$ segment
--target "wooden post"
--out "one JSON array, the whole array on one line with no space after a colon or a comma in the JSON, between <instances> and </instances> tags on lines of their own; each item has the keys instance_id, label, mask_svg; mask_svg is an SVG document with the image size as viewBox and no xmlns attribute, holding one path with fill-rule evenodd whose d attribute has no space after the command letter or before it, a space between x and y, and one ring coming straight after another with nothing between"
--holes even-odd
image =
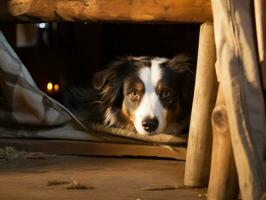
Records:
<instances>
[{"instance_id":1,"label":"wooden post","mask_svg":"<svg viewBox=\"0 0 266 200\"><path fill-rule=\"evenodd\" d=\"M265 103L261 86L261 81L259 76L259 72L257 48L256 42L258 38L254 37L254 14L249 12L254 9L254 5L251 0L240 0L220 1L212 0L212 6L214 17L218 63L220 70L220 86L224 93L229 125L231 133L231 139L238 177L241 196L242 200L254 200L261 199L266 190L266 126ZM231 12L233 7L234 12Z\"/></svg>"},{"instance_id":2,"label":"wooden post","mask_svg":"<svg viewBox=\"0 0 266 200\"><path fill-rule=\"evenodd\" d=\"M213 138L212 157L210 178L208 190L208 200L226 200L228 199L233 200L238 198L238 181L235 163L233 153L230 133L227 115L227 112L224 100L224 97L221 89L219 88L218 92L216 105L212 115Z\"/></svg>"},{"instance_id":3,"label":"wooden post","mask_svg":"<svg viewBox=\"0 0 266 200\"><path fill-rule=\"evenodd\" d=\"M205 23L201 25L199 41L198 56L196 76L193 102L190 125L188 145L187 156L185 170L185 174L184 185L192 187L203 187L208 185L210 166L211 158L211 147L212 143L211 128L211 116L215 103L217 91L217 81L215 71L215 62L216 58L214 36L212 23Z\"/></svg>"}]
</instances>

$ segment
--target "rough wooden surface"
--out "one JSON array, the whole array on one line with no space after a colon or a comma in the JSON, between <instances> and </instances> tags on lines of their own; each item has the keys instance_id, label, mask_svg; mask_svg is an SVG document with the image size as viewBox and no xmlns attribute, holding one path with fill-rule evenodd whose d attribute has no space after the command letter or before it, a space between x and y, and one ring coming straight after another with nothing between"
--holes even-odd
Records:
<instances>
[{"instance_id":1,"label":"rough wooden surface","mask_svg":"<svg viewBox=\"0 0 266 200\"><path fill-rule=\"evenodd\" d=\"M205 23L201 25L199 42L198 57L197 70L196 75L194 95L191 118L190 125L187 156L185 175L185 179L184 181L186 186L197 187L207 186L209 178L209 174L211 158L211 147L212 143L211 130L211 114L214 107L216 98L217 90L217 83L215 71L215 59L216 61L214 38L213 27L212 23Z\"/></svg>"},{"instance_id":2,"label":"rough wooden surface","mask_svg":"<svg viewBox=\"0 0 266 200\"><path fill-rule=\"evenodd\" d=\"M217 98L216 105L212 115L213 139L211 170L209 183L208 190L208 200L225 200L232 199L230 200L238 199L238 191L239 191L237 174L236 169L231 142L229 126L228 122L226 106L224 100L224 96L219 88Z\"/></svg>"},{"instance_id":3,"label":"rough wooden surface","mask_svg":"<svg viewBox=\"0 0 266 200\"><path fill-rule=\"evenodd\" d=\"M220 73L220 86L224 93L229 125L231 134L231 138L235 160L239 181L241 196L243 200L251 200L260 199L266 190L266 161L265 157L266 153L266 125L265 104L262 91L259 73L256 39L254 36L254 15L250 11L254 9L251 0L230 0L230 7L228 1L218 1L212 0L212 5L214 17L215 37L217 57L217 63Z\"/></svg>"},{"instance_id":4,"label":"rough wooden surface","mask_svg":"<svg viewBox=\"0 0 266 200\"><path fill-rule=\"evenodd\" d=\"M188 189L183 187L184 161L152 159L114 158L105 158L82 156L56 156L51 158L41 159L24 159L8 160L0 159L0 199L7 200L84 200L92 199L95 200L173 200L179 199L184 200L200 200L205 195L206 189ZM76 181L79 184L87 187L89 189L69 189L68 182Z\"/></svg>"},{"instance_id":5,"label":"rough wooden surface","mask_svg":"<svg viewBox=\"0 0 266 200\"><path fill-rule=\"evenodd\" d=\"M69 21L120 21L143 22L199 22L210 21L212 20L212 16L210 0L164 0L166 1L158 0L90 0L42 0L1 0L0 5L0 21L56 21L60 20Z\"/></svg>"},{"instance_id":6,"label":"rough wooden surface","mask_svg":"<svg viewBox=\"0 0 266 200\"><path fill-rule=\"evenodd\" d=\"M59 154L64 155L81 155L104 156L132 156L155 157L174 158L180 160L185 160L186 154L186 147L180 147L170 148L166 146L139 145L132 144L110 143L104 143L84 141L62 140L53 140L37 139L33 140L27 139L0 139L0 147L13 146L13 147L30 151L39 151L47 153Z\"/></svg>"},{"instance_id":7,"label":"rough wooden surface","mask_svg":"<svg viewBox=\"0 0 266 200\"><path fill-rule=\"evenodd\" d=\"M266 99L266 16L265 12L266 4L265 0L258 0L254 1L255 16L256 28L257 44L258 48L258 52L259 60L260 70L262 81L262 86L264 90L264 98ZM266 106L266 101L265 102L265 108Z\"/></svg>"}]
</instances>

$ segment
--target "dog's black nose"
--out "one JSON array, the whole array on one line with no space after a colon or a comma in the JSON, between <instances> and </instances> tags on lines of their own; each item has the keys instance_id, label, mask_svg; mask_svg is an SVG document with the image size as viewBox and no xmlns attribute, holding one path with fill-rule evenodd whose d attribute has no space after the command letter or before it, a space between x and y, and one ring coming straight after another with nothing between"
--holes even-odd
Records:
<instances>
[{"instance_id":1,"label":"dog's black nose","mask_svg":"<svg viewBox=\"0 0 266 200\"><path fill-rule=\"evenodd\" d=\"M159 122L157 118L152 118L154 119L145 119L142 121L142 125L145 131L152 132L156 130L158 128Z\"/></svg>"}]
</instances>

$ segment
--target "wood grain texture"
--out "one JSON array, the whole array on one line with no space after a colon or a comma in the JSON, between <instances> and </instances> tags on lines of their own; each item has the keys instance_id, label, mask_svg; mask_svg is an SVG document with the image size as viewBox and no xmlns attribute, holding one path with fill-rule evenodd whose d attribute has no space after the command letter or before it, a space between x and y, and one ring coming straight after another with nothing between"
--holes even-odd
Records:
<instances>
[{"instance_id":1,"label":"wood grain texture","mask_svg":"<svg viewBox=\"0 0 266 200\"><path fill-rule=\"evenodd\" d=\"M255 2L254 0L254 5L255 13L254 11L255 17L256 33L257 39L257 43L259 60L259 64L261 76L263 90L264 92L264 99L266 99L266 52L266 16L265 12L266 4L265 0L256 0ZM265 102L265 108L266 106L266 100Z\"/></svg>"},{"instance_id":2,"label":"wood grain texture","mask_svg":"<svg viewBox=\"0 0 266 200\"><path fill-rule=\"evenodd\" d=\"M110 143L105 143L84 141L62 140L50 140L40 139L42 140L34 139L0 139L0 147L12 146L12 147L29 151L38 151L48 153L66 155L78 155L101 156L132 156L153 157L174 158L180 160L185 160L186 154L186 147L180 147L168 148L165 146L139 145L132 144Z\"/></svg>"},{"instance_id":3,"label":"wood grain texture","mask_svg":"<svg viewBox=\"0 0 266 200\"><path fill-rule=\"evenodd\" d=\"M212 23L205 23L201 25L199 43L197 67L195 84L194 95L190 125L187 156L185 172L185 178L184 182L186 186L195 187L200 187L207 186L209 178L210 165L211 159L211 147L212 143L211 122L211 114L214 107L216 98L217 90L217 83L215 71L215 59L216 61L213 27Z\"/></svg>"},{"instance_id":4,"label":"wood grain texture","mask_svg":"<svg viewBox=\"0 0 266 200\"><path fill-rule=\"evenodd\" d=\"M259 71L257 48L257 42L254 36L254 13L250 12L253 8L253 1L249 0L237 1L239 0L221 1L212 0L212 5L214 17L214 21L217 58L217 63L220 73L220 86L224 93L233 150L238 176L241 195L243 200L261 199L266 190L266 161L265 157L266 153L266 129L265 100L263 96Z\"/></svg>"},{"instance_id":5,"label":"wood grain texture","mask_svg":"<svg viewBox=\"0 0 266 200\"><path fill-rule=\"evenodd\" d=\"M176 199L185 200L201 200L204 198L197 198L199 194L203 195L206 189L188 189L183 187L183 182L184 162L175 160L163 159L125 158L89 157L91 156L64 156L56 155L56 156L44 159L26 159L18 158L14 160L8 160L0 159L0 188L1 200L86 200L90 199L99 200L134 200L138 199L145 200L172 200ZM67 184L52 184L55 183L74 182L87 186L87 190L78 189L74 190L66 189Z\"/></svg>"},{"instance_id":6,"label":"wood grain texture","mask_svg":"<svg viewBox=\"0 0 266 200\"><path fill-rule=\"evenodd\" d=\"M226 107L222 90L219 89L218 92L216 105L212 115L213 139L211 170L209 183L208 190L208 200L217 200L238 199L238 194L239 190L237 173L234 159L231 140Z\"/></svg>"},{"instance_id":7,"label":"wood grain texture","mask_svg":"<svg viewBox=\"0 0 266 200\"><path fill-rule=\"evenodd\" d=\"M212 21L212 16L211 5L209 0L144 0L82 0L84 1L76 0L2 0L0 3L0 21L56 21L60 20L67 21L119 21L142 22L197 22Z\"/></svg>"}]
</instances>

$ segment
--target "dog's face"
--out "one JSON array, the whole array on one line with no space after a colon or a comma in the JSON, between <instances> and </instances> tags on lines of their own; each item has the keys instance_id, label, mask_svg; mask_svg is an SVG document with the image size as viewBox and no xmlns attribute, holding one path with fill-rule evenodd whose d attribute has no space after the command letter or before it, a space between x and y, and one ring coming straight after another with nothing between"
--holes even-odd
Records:
<instances>
[{"instance_id":1,"label":"dog's face","mask_svg":"<svg viewBox=\"0 0 266 200\"><path fill-rule=\"evenodd\" d=\"M133 57L127 57L111 64L107 69L96 74L94 78L94 84L96 88L101 91L102 97L102 105L105 110L105 124L112 125L119 127L130 127L130 124L139 134L152 134L165 132L172 133L177 133L182 131L188 125L193 92L194 78L191 68L192 66L188 57L180 55L170 60L165 58Z\"/></svg>"}]
</instances>

